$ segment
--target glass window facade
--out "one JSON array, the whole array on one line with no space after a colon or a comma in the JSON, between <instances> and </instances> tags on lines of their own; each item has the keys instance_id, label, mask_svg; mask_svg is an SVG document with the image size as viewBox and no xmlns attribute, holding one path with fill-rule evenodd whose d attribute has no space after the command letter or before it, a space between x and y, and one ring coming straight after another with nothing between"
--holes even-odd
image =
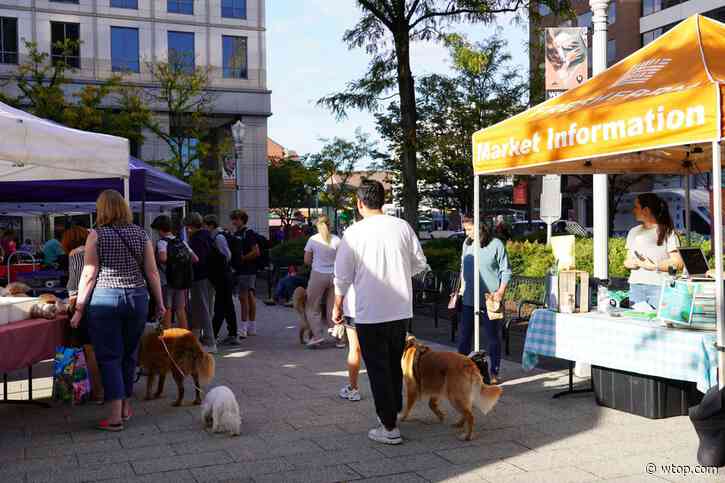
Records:
<instances>
[{"instance_id":1,"label":"glass window facade","mask_svg":"<svg viewBox=\"0 0 725 483\"><path fill-rule=\"evenodd\" d=\"M117 27L111 27L111 49L112 71L117 72L133 72L140 73L139 50L139 31L137 28Z\"/></svg>"},{"instance_id":2,"label":"glass window facade","mask_svg":"<svg viewBox=\"0 0 725 483\"><path fill-rule=\"evenodd\" d=\"M607 42L607 66L613 65L616 61L617 56L616 47L616 40L612 39Z\"/></svg>"},{"instance_id":3,"label":"glass window facade","mask_svg":"<svg viewBox=\"0 0 725 483\"><path fill-rule=\"evenodd\" d=\"M8 17L0 17L0 63L5 64L18 64L18 42L17 19Z\"/></svg>"},{"instance_id":4,"label":"glass window facade","mask_svg":"<svg viewBox=\"0 0 725 483\"><path fill-rule=\"evenodd\" d=\"M193 32L184 32L168 31L168 54L169 62L176 65L176 67L182 69L187 72L192 72L195 68L195 40Z\"/></svg>"},{"instance_id":5,"label":"glass window facade","mask_svg":"<svg viewBox=\"0 0 725 483\"><path fill-rule=\"evenodd\" d=\"M134 9L138 9L138 0L110 0L110 7L117 8Z\"/></svg>"},{"instance_id":6,"label":"glass window facade","mask_svg":"<svg viewBox=\"0 0 725 483\"><path fill-rule=\"evenodd\" d=\"M194 11L194 0L167 0L167 12L171 13L175 13L193 15Z\"/></svg>"},{"instance_id":7,"label":"glass window facade","mask_svg":"<svg viewBox=\"0 0 725 483\"><path fill-rule=\"evenodd\" d=\"M247 68L247 41L246 37L222 36L223 58L223 78L233 78L246 79L248 75Z\"/></svg>"},{"instance_id":8,"label":"glass window facade","mask_svg":"<svg viewBox=\"0 0 725 483\"><path fill-rule=\"evenodd\" d=\"M57 62L64 61L68 66L79 69L81 65L80 58L80 24L76 23L56 22L51 22L51 54L53 62ZM66 40L71 40L76 41L76 45L68 53L58 45Z\"/></svg>"},{"instance_id":9,"label":"glass window facade","mask_svg":"<svg viewBox=\"0 0 725 483\"><path fill-rule=\"evenodd\" d=\"M246 9L246 0L222 0L221 6L222 12L222 17L227 18L237 18L246 19L247 14Z\"/></svg>"}]
</instances>

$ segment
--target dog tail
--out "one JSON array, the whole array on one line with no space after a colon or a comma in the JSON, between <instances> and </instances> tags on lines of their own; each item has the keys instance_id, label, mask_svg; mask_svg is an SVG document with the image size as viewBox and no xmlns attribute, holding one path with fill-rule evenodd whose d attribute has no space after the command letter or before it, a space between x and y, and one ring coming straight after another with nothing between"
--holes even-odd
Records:
<instances>
[{"instance_id":1,"label":"dog tail","mask_svg":"<svg viewBox=\"0 0 725 483\"><path fill-rule=\"evenodd\" d=\"M213 356L208 353L204 353L202 357L201 362L199 368L199 380L202 385L206 385L214 378L215 372L215 360Z\"/></svg>"},{"instance_id":2,"label":"dog tail","mask_svg":"<svg viewBox=\"0 0 725 483\"><path fill-rule=\"evenodd\" d=\"M303 287L298 287L294 290L292 300L293 298L293 306L296 311L303 317L305 316L306 300L306 289Z\"/></svg>"},{"instance_id":3,"label":"dog tail","mask_svg":"<svg viewBox=\"0 0 725 483\"><path fill-rule=\"evenodd\" d=\"M503 391L500 386L488 385L484 383L480 374L476 368L473 393L475 391L474 398L475 404L484 414L488 414L491 411L498 401Z\"/></svg>"}]
</instances>

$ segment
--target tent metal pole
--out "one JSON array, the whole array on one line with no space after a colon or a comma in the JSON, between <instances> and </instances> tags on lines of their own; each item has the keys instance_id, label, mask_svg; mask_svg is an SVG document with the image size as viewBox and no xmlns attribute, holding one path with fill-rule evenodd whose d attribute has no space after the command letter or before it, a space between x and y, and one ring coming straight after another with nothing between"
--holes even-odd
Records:
<instances>
[{"instance_id":1,"label":"tent metal pole","mask_svg":"<svg viewBox=\"0 0 725 483\"><path fill-rule=\"evenodd\" d=\"M474 338L473 351L479 351L480 329L480 312L481 308L480 291L480 275L479 277L480 258L480 175L476 174L474 177L474 217L474 268L473 272L474 310Z\"/></svg>"},{"instance_id":2,"label":"tent metal pole","mask_svg":"<svg viewBox=\"0 0 725 483\"><path fill-rule=\"evenodd\" d=\"M129 177L125 177L121 178L123 179L124 198L130 206L130 194Z\"/></svg>"},{"instance_id":3,"label":"tent metal pole","mask_svg":"<svg viewBox=\"0 0 725 483\"><path fill-rule=\"evenodd\" d=\"M608 194L609 190L607 174L593 174L593 233L594 237L593 250L594 254L593 261L593 276L600 279L608 279L608 251L609 217ZM592 13L593 34L592 39L592 72L595 76L607 69L607 33L608 23L607 12L610 0L589 0Z\"/></svg>"},{"instance_id":4,"label":"tent metal pole","mask_svg":"<svg viewBox=\"0 0 725 483\"><path fill-rule=\"evenodd\" d=\"M717 331L717 343L720 348L725 347L725 315L723 311L725 307L723 303L724 296L723 277L723 230L722 211L723 207L722 192L722 160L721 143L715 140L712 144L713 171L712 175L713 179L713 209L714 253L716 277L716 283L715 287L716 297ZM725 386L725 355L722 351L718 351L718 380L720 390Z\"/></svg>"},{"instance_id":5,"label":"tent metal pole","mask_svg":"<svg viewBox=\"0 0 725 483\"><path fill-rule=\"evenodd\" d=\"M691 194L690 188L691 178L689 171L685 176L685 218L686 238L689 246L691 239Z\"/></svg>"}]
</instances>

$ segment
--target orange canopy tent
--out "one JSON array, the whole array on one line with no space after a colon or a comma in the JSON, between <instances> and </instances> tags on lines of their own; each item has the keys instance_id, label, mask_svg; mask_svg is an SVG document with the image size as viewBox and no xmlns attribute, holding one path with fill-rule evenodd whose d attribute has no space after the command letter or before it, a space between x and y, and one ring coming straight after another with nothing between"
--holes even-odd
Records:
<instances>
[{"instance_id":1,"label":"orange canopy tent","mask_svg":"<svg viewBox=\"0 0 725 483\"><path fill-rule=\"evenodd\" d=\"M725 24L697 15L689 18L654 41L578 87L502 122L473 134L473 161L475 174L514 173L539 174L568 174L641 172L682 174L689 170L706 171L711 169L711 157L707 150L698 156L687 159L687 150L682 146L716 141L722 139L722 100L725 89Z\"/></svg>"},{"instance_id":2,"label":"orange canopy tent","mask_svg":"<svg viewBox=\"0 0 725 483\"><path fill-rule=\"evenodd\" d=\"M721 144L723 137L723 99L725 92L725 24L695 14L651 43L576 88L473 135L473 167L476 176L491 174L595 174L636 173L682 174L713 171L713 186L722 185ZM722 217L713 215L714 241L717 279L718 344L722 347L725 343L722 271ZM714 213L722 213L722 192L714 189ZM720 374L725 374L725 359L720 351ZM721 388L725 379L720 377Z\"/></svg>"}]
</instances>

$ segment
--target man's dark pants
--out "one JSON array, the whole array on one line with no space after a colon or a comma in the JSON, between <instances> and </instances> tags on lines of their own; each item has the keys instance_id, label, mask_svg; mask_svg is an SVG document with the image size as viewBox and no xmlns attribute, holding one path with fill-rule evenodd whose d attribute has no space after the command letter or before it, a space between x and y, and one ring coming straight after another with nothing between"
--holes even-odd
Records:
<instances>
[{"instance_id":1,"label":"man's dark pants","mask_svg":"<svg viewBox=\"0 0 725 483\"><path fill-rule=\"evenodd\" d=\"M226 320L228 332L230 336L237 336L237 322L236 313L233 301L233 279L231 274L223 274L219 276L210 276L210 281L215 290L214 312L212 322L214 333L214 338L218 337L223 321Z\"/></svg>"},{"instance_id":2,"label":"man's dark pants","mask_svg":"<svg viewBox=\"0 0 725 483\"><path fill-rule=\"evenodd\" d=\"M386 428L391 429L397 427L397 414L403 409L403 377L401 363L405 344L407 319L389 322L369 324L361 323L356 323L356 329L363 357L372 389L377 414Z\"/></svg>"}]
</instances>

